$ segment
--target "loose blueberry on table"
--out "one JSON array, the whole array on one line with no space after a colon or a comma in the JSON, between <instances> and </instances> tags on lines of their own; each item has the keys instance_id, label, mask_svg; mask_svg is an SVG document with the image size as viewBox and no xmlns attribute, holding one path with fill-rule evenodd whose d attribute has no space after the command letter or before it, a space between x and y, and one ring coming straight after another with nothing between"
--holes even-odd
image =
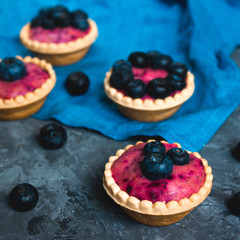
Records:
<instances>
[{"instance_id":1,"label":"loose blueberry on table","mask_svg":"<svg viewBox=\"0 0 240 240\"><path fill-rule=\"evenodd\" d=\"M237 193L232 197L228 203L228 205L232 213L240 217L240 192Z\"/></svg>"},{"instance_id":2,"label":"loose blueberry on table","mask_svg":"<svg viewBox=\"0 0 240 240\"><path fill-rule=\"evenodd\" d=\"M189 154L184 150L180 148L175 144L171 144L164 142L160 143L160 142L153 141L148 143L140 143L130 148L126 151L113 163L111 168L112 176L118 186L124 191L140 200L148 200L152 202L161 201L165 203L173 200L175 201L179 201L184 198L189 198L193 193L197 193L204 184L206 175L202 161L193 154Z\"/></svg>"},{"instance_id":3,"label":"loose blueberry on table","mask_svg":"<svg viewBox=\"0 0 240 240\"><path fill-rule=\"evenodd\" d=\"M233 157L238 160L240 161L240 143L238 143L232 150L231 152Z\"/></svg>"},{"instance_id":4,"label":"loose blueberry on table","mask_svg":"<svg viewBox=\"0 0 240 240\"><path fill-rule=\"evenodd\" d=\"M170 56L162 54L157 51L151 51L147 53L141 52L134 52L130 54L127 61L123 60L119 60L114 63L112 67L112 73L110 77L110 85L114 88L121 92L125 95L130 97L134 99L136 98L147 99L163 99L169 96L173 96L177 93L182 90L186 87L186 79L188 70L186 66L182 63L174 62Z\"/></svg>"},{"instance_id":5,"label":"loose blueberry on table","mask_svg":"<svg viewBox=\"0 0 240 240\"><path fill-rule=\"evenodd\" d=\"M62 147L63 147L67 140L67 134L64 128L61 126L57 124L50 124L46 125L40 129L39 138L39 142L42 147L46 149L52 150L61 148Z\"/></svg>"},{"instance_id":6,"label":"loose blueberry on table","mask_svg":"<svg viewBox=\"0 0 240 240\"><path fill-rule=\"evenodd\" d=\"M10 194L9 200L12 208L18 211L27 211L35 207L38 201L38 192L35 187L30 184L26 183L22 183L24 184L20 184L14 187Z\"/></svg>"},{"instance_id":7,"label":"loose blueberry on table","mask_svg":"<svg viewBox=\"0 0 240 240\"><path fill-rule=\"evenodd\" d=\"M54 43L64 43L78 39L83 37L89 33L90 29L89 23L87 19L88 17L87 13L81 10L76 10L71 12L64 6L59 5L54 7L44 8L41 9L36 17L32 19L30 26L30 39L41 42Z\"/></svg>"},{"instance_id":8,"label":"loose blueberry on table","mask_svg":"<svg viewBox=\"0 0 240 240\"><path fill-rule=\"evenodd\" d=\"M87 92L87 91L89 87L90 82L88 76L82 72L72 72L67 78L65 84L67 90L70 94L74 96L81 95Z\"/></svg>"}]
</instances>

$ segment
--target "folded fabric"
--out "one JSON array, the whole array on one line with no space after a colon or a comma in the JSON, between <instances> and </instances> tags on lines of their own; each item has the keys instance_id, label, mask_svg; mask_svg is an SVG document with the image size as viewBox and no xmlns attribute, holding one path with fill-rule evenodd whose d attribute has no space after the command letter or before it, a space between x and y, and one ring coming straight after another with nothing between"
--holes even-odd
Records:
<instances>
[{"instance_id":1,"label":"folded fabric","mask_svg":"<svg viewBox=\"0 0 240 240\"><path fill-rule=\"evenodd\" d=\"M184 148L199 151L209 140L226 119L240 103L240 70L229 56L240 41L239 23L240 19L240 4L238 0L213 0L209 1L201 0L190 0L186 1L174 0L133 0L129 1L119 0L112 1L108 0L88 0L84 1L70 0L66 2L54 0L50 5L64 4L71 10L79 8L88 12L90 17L96 21L99 29L99 37L83 60L73 65L62 67L55 67L57 78L56 87L48 97L43 107L34 117L41 119L48 119L53 118L69 126L80 127L97 130L103 134L116 140L122 140L135 135L160 135L170 142L180 142ZM130 120L121 115L117 108L106 96L103 89L103 81L105 74L116 60L126 59L132 51L157 50L165 54L171 55L175 61L184 62L195 75L196 90L192 98L185 103L175 115L165 121L153 123L144 123ZM22 1L8 0L0 2L1 15L0 28L1 57L20 55L24 56L30 54L19 42L18 35L22 26L32 19L40 8L49 5L48 0ZM73 97L66 92L64 82L67 76L74 71L82 71L88 75L91 81L89 90L85 95Z\"/></svg>"}]
</instances>

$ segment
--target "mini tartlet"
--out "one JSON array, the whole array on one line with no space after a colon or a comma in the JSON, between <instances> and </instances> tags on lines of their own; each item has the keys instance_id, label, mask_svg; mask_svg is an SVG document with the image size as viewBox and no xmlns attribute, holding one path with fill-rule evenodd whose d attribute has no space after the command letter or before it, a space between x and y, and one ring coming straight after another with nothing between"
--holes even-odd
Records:
<instances>
[{"instance_id":1,"label":"mini tartlet","mask_svg":"<svg viewBox=\"0 0 240 240\"><path fill-rule=\"evenodd\" d=\"M86 20L89 26L89 30L86 35L78 37L77 39L66 41L68 42L61 42L57 43L53 42L44 42L36 40L31 39L30 33L31 25L34 20L28 23L21 29L20 34L20 39L23 45L37 56L40 58L46 59L49 62L54 65L59 66L71 64L78 61L84 57L96 39L98 35L98 30L96 22L86 16ZM55 8L62 9L69 11L67 9L61 6L51 7L50 10ZM64 27L58 27L59 31L65 30ZM40 12L46 11L45 9L41 9ZM84 14L86 13L80 10L76 10L83 12ZM35 19L39 17L38 15Z\"/></svg>"},{"instance_id":2,"label":"mini tartlet","mask_svg":"<svg viewBox=\"0 0 240 240\"><path fill-rule=\"evenodd\" d=\"M194 92L195 87L194 80L194 75L189 71L186 72L185 79L186 84L184 88L179 91L175 91L174 93L162 98L155 98L155 99L147 97L139 98L133 98L130 96L124 94L123 91L120 91L112 86L111 85L110 80L113 73L113 68L111 68L106 74L104 81L104 87L106 95L115 103L116 103L121 113L127 117L133 120L141 121L146 122L154 122L166 119L173 115L181 106L181 105L191 97ZM133 66L135 71L139 71L137 67ZM159 70L167 70L167 65L165 68ZM138 78L134 73L134 79ZM124 60L120 60L115 63L119 62Z\"/></svg>"},{"instance_id":3,"label":"mini tartlet","mask_svg":"<svg viewBox=\"0 0 240 240\"><path fill-rule=\"evenodd\" d=\"M209 194L211 190L213 177L211 168L208 164L207 160L201 158L200 153L192 153L188 151L187 152L192 158L196 158L198 162L201 161L202 167L205 175L205 179L200 188L198 192L193 193L188 197L184 197L178 201L172 200L167 202L161 201L154 201L142 199L138 199L137 197L127 193L129 189L125 190L121 190L120 186L116 182L113 176L112 168L115 162L122 156L127 156L128 152L132 149L137 148L142 145L146 144L155 140L150 140L146 143L138 141L135 146L131 145L126 146L125 149L121 149L117 151L115 156L111 156L105 166L105 169L103 177L103 184L104 188L109 196L119 205L120 205L127 214L136 221L147 225L158 226L162 226L169 225L176 222L180 220L184 217L190 212L198 205L206 199ZM181 148L180 144L176 143L170 144L165 141L160 141L167 147L176 147ZM152 185L158 186L158 183L153 181ZM141 192L141 188L137 185L139 193ZM129 182L134 181L133 179L130 179ZM144 176L138 176L141 178ZM175 170L173 169L173 174ZM123 182L126 180L124 178ZM127 160L124 160L125 163ZM168 179L170 179L171 175Z\"/></svg>"},{"instance_id":4,"label":"mini tartlet","mask_svg":"<svg viewBox=\"0 0 240 240\"><path fill-rule=\"evenodd\" d=\"M37 112L41 108L45 101L48 95L51 91L55 85L56 81L56 75L53 69L51 64L46 62L45 60L41 60L35 57L33 58L29 56L23 58L19 56L15 58L20 60L25 64L32 65L30 66L35 66L38 70L41 69L44 71L45 79L39 79L39 75L36 73L37 82L42 81L41 86L35 87L34 81L34 77L26 80L32 83L32 87L27 86L21 87L21 78L13 82L7 82L0 80L1 84L6 87L6 92L11 92L11 94L8 93L8 96L0 96L0 119L5 120L15 120L25 118ZM11 84L14 84L14 88L17 88L18 93L14 92L11 88ZM35 72L32 72L30 76L34 76ZM19 83L16 87L16 82ZM29 75L27 72L27 78ZM25 79L22 80L25 81Z\"/></svg>"}]
</instances>

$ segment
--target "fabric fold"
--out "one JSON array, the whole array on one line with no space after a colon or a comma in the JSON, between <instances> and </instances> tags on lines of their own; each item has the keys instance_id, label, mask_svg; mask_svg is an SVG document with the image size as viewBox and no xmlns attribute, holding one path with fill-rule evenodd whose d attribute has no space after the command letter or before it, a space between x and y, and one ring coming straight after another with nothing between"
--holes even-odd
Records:
<instances>
[{"instance_id":1,"label":"fabric fold","mask_svg":"<svg viewBox=\"0 0 240 240\"><path fill-rule=\"evenodd\" d=\"M109 1L89 0L85 1L69 0L65 5L71 10L78 8L82 9L89 13L90 18L95 20L99 29L99 36L84 59L72 65L61 67L54 67L57 75L57 82L56 86L47 99L41 110L33 116L40 119L55 119L69 126L82 127L95 130L115 140L122 140L135 135L147 135L151 136L160 135L170 142L180 142L184 148L199 151L210 139L217 130L240 103L240 70L229 56L240 41L239 23L240 19L239 11L240 7L238 0L211 1L199 0L178 1L154 0L145 1L141 0L125 1L121 0ZM121 115L116 106L106 97L103 87L103 81L105 74L116 60L126 59L132 51L157 50L165 54L171 55L175 61L184 62L195 75L196 90L192 98L185 103L175 115L165 121L153 123L144 123L130 120ZM44 0L31 2L26 0L20 1L9 0L0 2L1 15L0 30L0 39L1 57L20 55L24 56L31 54L19 43L18 36L21 27L33 18L41 7L48 6L50 1ZM67 76L74 71L82 71L88 75L91 81L89 90L85 95L73 97L66 92L64 82ZM62 4L61 0L53 0L50 5ZM9 27L5 27L9 21Z\"/></svg>"}]
</instances>

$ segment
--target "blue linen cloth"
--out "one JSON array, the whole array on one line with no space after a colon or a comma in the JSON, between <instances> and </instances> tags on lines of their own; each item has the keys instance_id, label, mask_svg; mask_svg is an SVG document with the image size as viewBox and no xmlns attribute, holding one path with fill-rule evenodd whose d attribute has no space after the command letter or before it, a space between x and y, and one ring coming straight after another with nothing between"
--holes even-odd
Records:
<instances>
[{"instance_id":1,"label":"blue linen cloth","mask_svg":"<svg viewBox=\"0 0 240 240\"><path fill-rule=\"evenodd\" d=\"M63 4L71 10L79 8L88 12L90 17L96 21L99 29L99 37L83 60L72 65L63 67L54 67L57 75L57 82L56 86L47 99L43 107L34 117L44 119L54 118L67 125L77 127L84 127L96 130L116 140L122 140L135 135L161 135L170 142L180 142L184 148L194 151L200 150L209 140L226 119L240 103L240 70L229 56L240 41L240 0L213 0L209 1L201 0L190 0L186 1L176 0L84 0L80 1L76 0L63 1L52 0L51 5ZM121 115L117 108L104 94L103 81L105 74L116 60L126 59L132 51L156 50L171 55L175 61L184 62L195 75L196 90L191 99L185 103L175 115L165 121L153 123L144 123L130 120ZM18 37L21 27L36 15L40 7L49 6L49 0L8 0L0 2L0 40L1 58L11 56L20 55L25 56L31 53L21 45ZM69 73L75 71L83 71L88 75L91 81L89 90L85 95L73 97L68 94L64 87L64 82Z\"/></svg>"}]
</instances>

